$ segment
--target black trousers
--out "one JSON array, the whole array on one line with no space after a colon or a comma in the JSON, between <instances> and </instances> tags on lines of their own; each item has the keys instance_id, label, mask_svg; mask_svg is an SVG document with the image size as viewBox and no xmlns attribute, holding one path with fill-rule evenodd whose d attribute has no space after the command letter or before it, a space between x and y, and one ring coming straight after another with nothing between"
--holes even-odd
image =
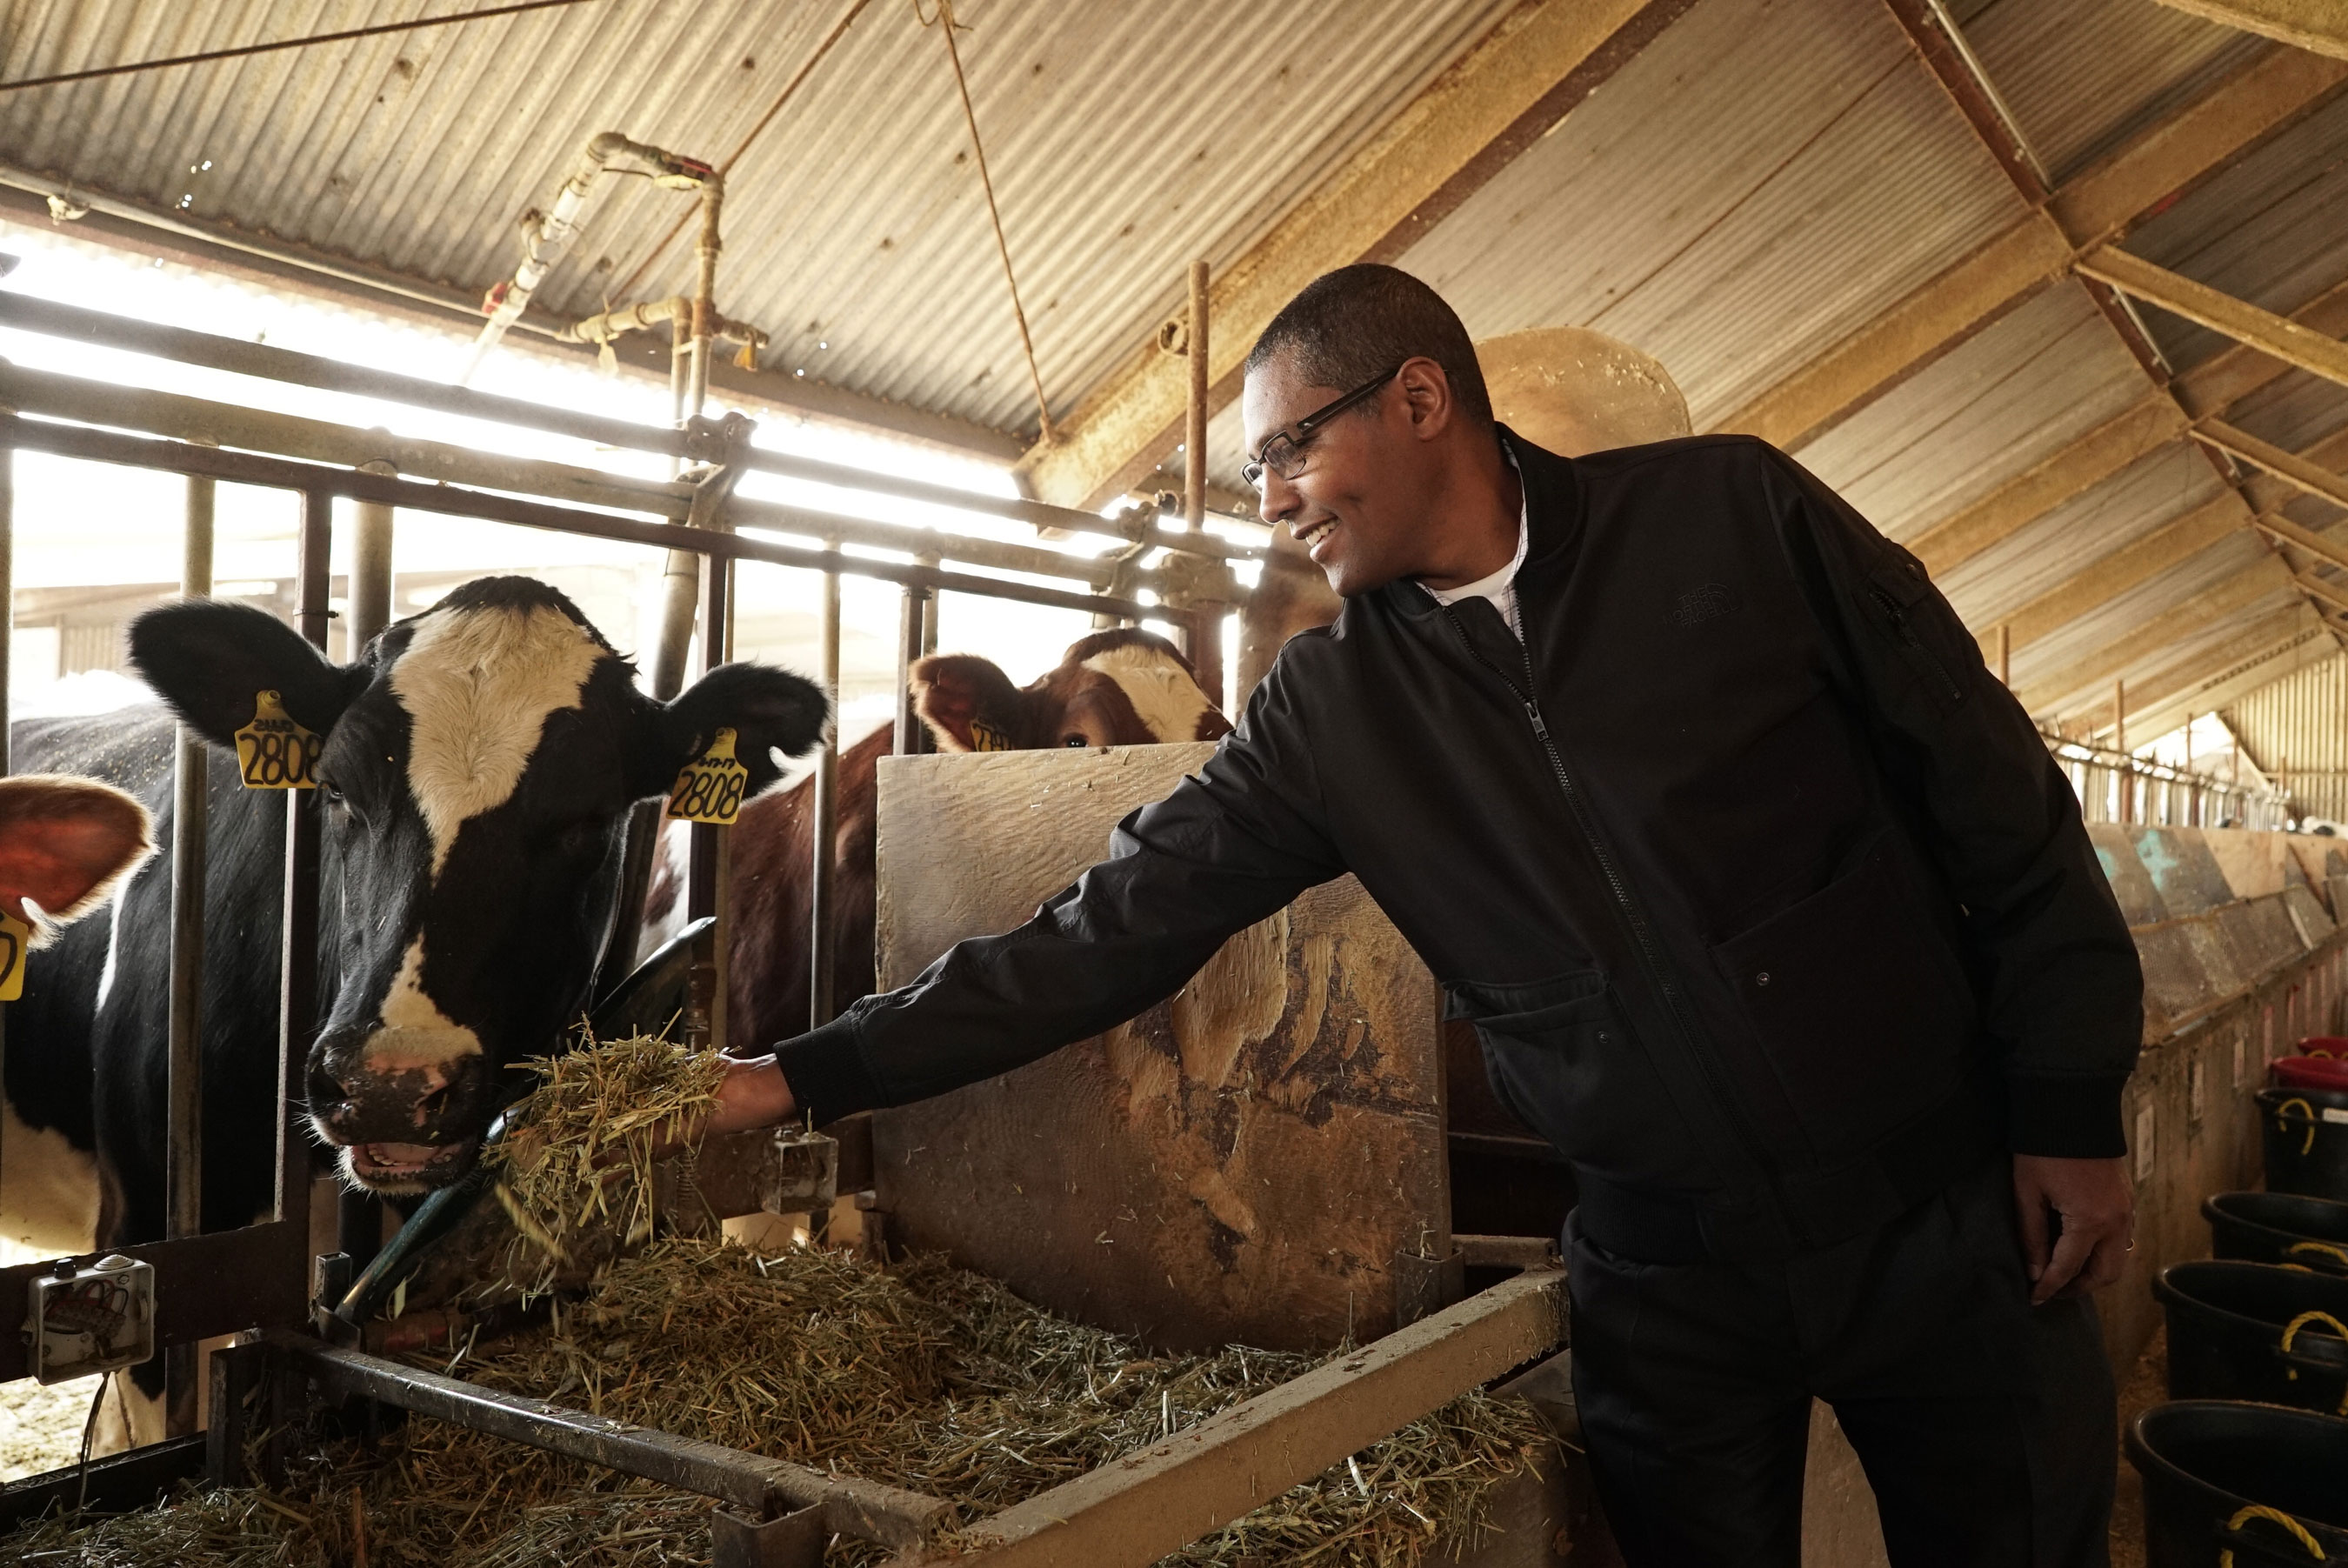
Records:
<instances>
[{"instance_id":1,"label":"black trousers","mask_svg":"<svg viewBox=\"0 0 2348 1568\"><path fill-rule=\"evenodd\" d=\"M1630 1568L1796 1567L1810 1397L1830 1403L1871 1482L1894 1568L2104 1566L2116 1460L2115 1394L2092 1307L2082 1300L2030 1306L2013 1212L2009 1160L2003 1156L1874 1233L1828 1249L1769 1264L1642 1264L1596 1247L1568 1220L1574 1388L1599 1497Z\"/></svg>"}]
</instances>

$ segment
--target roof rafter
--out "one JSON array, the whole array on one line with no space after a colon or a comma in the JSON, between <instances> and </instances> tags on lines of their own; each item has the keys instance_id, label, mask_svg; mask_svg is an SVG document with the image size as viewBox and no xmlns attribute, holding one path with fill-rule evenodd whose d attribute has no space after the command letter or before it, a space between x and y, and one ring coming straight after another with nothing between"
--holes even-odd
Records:
<instances>
[{"instance_id":1,"label":"roof rafter","mask_svg":"<svg viewBox=\"0 0 2348 1568\"><path fill-rule=\"evenodd\" d=\"M1776 386L1716 423L1715 428L1758 435L1782 447L1792 447L1924 368L2064 273L2078 252L2118 238L2128 226L2237 159L2264 137L2317 105L2348 79L2348 63L2277 49L2055 191L2037 210ZM1890 7L1914 34L1911 9L1903 0ZM2013 161L1993 144L2002 168Z\"/></svg>"},{"instance_id":2,"label":"roof rafter","mask_svg":"<svg viewBox=\"0 0 2348 1568\"><path fill-rule=\"evenodd\" d=\"M1210 408L1220 409L1238 394L1243 358L1271 318L1313 278L1345 264L1398 254L1548 131L1691 5L1694 0L1524 0L1245 253L1222 265L1210 288ZM1182 361L1147 345L1060 422L1056 439L1031 448L1020 468L1036 497L1072 506L1093 507L1135 484L1164 458L1178 439L1187 406L1189 377Z\"/></svg>"},{"instance_id":3,"label":"roof rafter","mask_svg":"<svg viewBox=\"0 0 2348 1568\"><path fill-rule=\"evenodd\" d=\"M2208 20L2252 32L2307 50L2348 59L2348 13L2334 0L2160 0L2161 4Z\"/></svg>"}]
</instances>

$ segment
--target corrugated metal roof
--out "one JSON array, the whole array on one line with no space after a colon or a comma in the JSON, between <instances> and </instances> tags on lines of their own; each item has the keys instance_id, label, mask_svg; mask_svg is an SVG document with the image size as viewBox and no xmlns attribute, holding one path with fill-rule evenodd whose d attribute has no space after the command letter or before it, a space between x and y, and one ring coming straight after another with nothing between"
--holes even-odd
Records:
<instances>
[{"instance_id":1,"label":"corrugated metal roof","mask_svg":"<svg viewBox=\"0 0 2348 1568\"><path fill-rule=\"evenodd\" d=\"M2265 553L2263 546L2247 531L2222 541L2013 655L2013 677L2016 687L2027 689L2061 676L2198 593L2217 586L2253 564ZM2120 673L2132 680L2176 657L2178 651L2221 642L2266 615L2302 601L2286 586L2263 595L2234 614L2142 659ZM2108 701L2111 678L2108 674L2039 709L2060 713Z\"/></svg>"},{"instance_id":2,"label":"corrugated metal roof","mask_svg":"<svg viewBox=\"0 0 2348 1568\"><path fill-rule=\"evenodd\" d=\"M2172 443L2139 459L2110 480L2053 510L1999 544L1935 580L1970 625L1990 627L2065 580L2216 497L2223 487L2210 463L2181 443Z\"/></svg>"},{"instance_id":3,"label":"corrugated metal roof","mask_svg":"<svg viewBox=\"0 0 2348 1568\"><path fill-rule=\"evenodd\" d=\"M712 161L730 152L851 4L613 2L0 98L0 140L14 160L116 195L294 240L323 251L474 290L511 273L519 216L551 201L587 139L607 128ZM1062 411L1174 307L1189 260L1234 256L1486 29L1508 0L1307 0L1269 11L1227 0L1146 9L1099 0L1045 6L963 0L960 46L1047 388ZM770 364L999 428L1033 428L1032 399L944 46L906 4L869 5L729 179L720 308L778 334ZM413 9L396 0L185 6L161 0L34 0L19 8L0 67L14 77L394 19ZM538 297L558 314L592 313L689 201L641 180L600 186L572 250ZM692 253L685 242L633 294L654 298L689 283Z\"/></svg>"},{"instance_id":4,"label":"corrugated metal roof","mask_svg":"<svg viewBox=\"0 0 2348 1568\"><path fill-rule=\"evenodd\" d=\"M2049 287L1801 449L1800 458L1893 538L1905 541L2127 409L2147 392L2143 373L2081 287L2066 284Z\"/></svg>"},{"instance_id":5,"label":"corrugated metal roof","mask_svg":"<svg viewBox=\"0 0 2348 1568\"><path fill-rule=\"evenodd\" d=\"M2017 217L2011 189L1878 0L1708 0L1670 28L1595 96L1414 246L1398 263L1437 286L1478 337L1543 325L1591 325L1659 358L1680 382L1697 428L1798 366L1819 346L1847 334Z\"/></svg>"},{"instance_id":6,"label":"corrugated metal roof","mask_svg":"<svg viewBox=\"0 0 2348 1568\"><path fill-rule=\"evenodd\" d=\"M2283 129L2129 235L2127 250L2267 310L2288 315L2348 275L2348 96L2343 94ZM2165 354L2182 368L2228 347L2230 340L2152 307L2146 314Z\"/></svg>"},{"instance_id":7,"label":"corrugated metal roof","mask_svg":"<svg viewBox=\"0 0 2348 1568\"><path fill-rule=\"evenodd\" d=\"M2022 201L1879 0L1700 0L1582 105L1432 229L1401 261L1446 293L1478 336L1543 325L1592 325L1655 355L1679 379L1699 428L1785 378L2016 222ZM709 160L726 156L857 0L725 0L696 5L608 0L602 4L0 98L0 156L135 200L469 291L510 273L520 214L549 201L588 136L607 128ZM1065 413L1177 308L1184 263L1239 255L1507 10L1510 0L1304 0L1275 10L1213 0L1189 8L963 0L961 46L1048 390ZM776 333L770 366L999 428L1033 428L1031 397L942 39L899 0L868 5L731 177L720 307ZM1808 443L1800 457L1893 536L1909 540L2148 395L2151 385L2080 287L2053 285ZM2058 181L2169 115L2272 46L2145 0L1958 0L1953 9L2023 129ZM2270 308L2288 311L2348 274L2348 96L2276 136L2129 237L2131 250ZM8 77L393 19L407 1L18 0L0 62ZM2151 455L1948 573L1947 589L1983 625L2215 493L2209 466L2182 444ZM688 199L627 179L600 188L580 238L539 299L564 315L678 289L691 264L681 242L623 296L617 293ZM2018 683L2057 674L2259 556L2245 532L2015 653ZM2348 392L2294 374L2233 411L2244 427L2296 448L2348 424ZM2239 634L2253 611L2144 660L2146 677ZM2156 315L2153 328L2180 365L2208 355L2218 340ZM1230 409L1210 428L1217 474L1235 483L1240 419ZM2302 500L2291 514L2323 526L2331 509Z\"/></svg>"},{"instance_id":8,"label":"corrugated metal roof","mask_svg":"<svg viewBox=\"0 0 2348 1568\"><path fill-rule=\"evenodd\" d=\"M2188 103L2271 46L2258 36L2211 23L2151 0L1972 0L1952 6L1970 44L2057 183Z\"/></svg>"}]
</instances>

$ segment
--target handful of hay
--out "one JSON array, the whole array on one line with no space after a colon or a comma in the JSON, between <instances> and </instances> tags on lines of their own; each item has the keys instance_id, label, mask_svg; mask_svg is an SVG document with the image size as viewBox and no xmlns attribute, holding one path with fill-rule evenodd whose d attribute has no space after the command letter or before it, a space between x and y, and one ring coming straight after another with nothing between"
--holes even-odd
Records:
<instances>
[{"instance_id":1,"label":"handful of hay","mask_svg":"<svg viewBox=\"0 0 2348 1568\"><path fill-rule=\"evenodd\" d=\"M511 1132L484 1153L496 1197L520 1234L538 1253L534 1268L510 1257L507 1273L534 1295L551 1288L566 1271L599 1268L619 1251L648 1240L654 1228L653 1167L656 1158L675 1149L714 1109L726 1065L715 1050L690 1050L656 1037L638 1035L534 1060L544 1083L507 1114Z\"/></svg>"},{"instance_id":2,"label":"handful of hay","mask_svg":"<svg viewBox=\"0 0 2348 1568\"><path fill-rule=\"evenodd\" d=\"M1164 1438L1317 1364L1319 1358L1235 1347L1214 1355L1155 1357L1131 1339L1050 1316L986 1279L924 1257L885 1270L847 1254L797 1247L769 1257L714 1240L667 1238L618 1262L550 1325L458 1357L452 1370L495 1387L527 1391L624 1420L947 1497L961 1504L965 1530L994 1511ZM234 1568L324 1568L354 1561L362 1537L371 1568L508 1568L549 1562L632 1568L705 1561L707 1502L418 1418L372 1447L348 1440L315 1447L282 1494L255 1490L187 1493L175 1506L73 1530L69 1520L42 1525L0 1546L48 1563L132 1568L197 1560ZM1459 1398L1168 1560L1187 1568L1266 1563L1415 1568L1477 1537L1494 1486L1533 1467L1549 1439L1529 1407L1473 1393ZM826 1562L874 1565L884 1549L841 1539Z\"/></svg>"}]
</instances>

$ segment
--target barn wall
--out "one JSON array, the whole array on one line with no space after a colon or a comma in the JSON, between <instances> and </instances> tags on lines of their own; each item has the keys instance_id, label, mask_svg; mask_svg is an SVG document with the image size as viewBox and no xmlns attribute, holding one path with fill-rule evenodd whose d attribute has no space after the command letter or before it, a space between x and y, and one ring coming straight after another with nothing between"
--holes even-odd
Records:
<instances>
[{"instance_id":1,"label":"barn wall","mask_svg":"<svg viewBox=\"0 0 2348 1568\"><path fill-rule=\"evenodd\" d=\"M2253 761L2293 798L2295 814L2348 821L2348 655L2336 654L2322 662L2252 692L2224 713Z\"/></svg>"}]
</instances>

